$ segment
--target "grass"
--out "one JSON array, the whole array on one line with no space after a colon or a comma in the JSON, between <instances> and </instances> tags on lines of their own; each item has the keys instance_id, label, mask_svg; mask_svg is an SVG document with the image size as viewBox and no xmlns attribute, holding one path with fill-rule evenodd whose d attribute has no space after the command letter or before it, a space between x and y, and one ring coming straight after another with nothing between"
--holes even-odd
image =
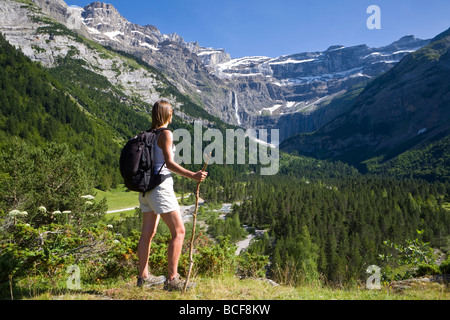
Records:
<instances>
[{"instance_id":1,"label":"grass","mask_svg":"<svg viewBox=\"0 0 450 320\"><path fill-rule=\"evenodd\" d=\"M118 210L135 207L139 207L138 194L134 192L127 191L127 189L123 184L118 187L109 191L103 191L96 189L94 191L96 195L96 201L99 201L106 197L108 206L108 211Z\"/></svg>"},{"instance_id":2,"label":"grass","mask_svg":"<svg viewBox=\"0 0 450 320\"><path fill-rule=\"evenodd\" d=\"M435 283L417 283L410 288L400 290L385 286L379 290L368 290L363 287L356 287L345 289L335 289L330 287L307 285L297 287L287 286L273 286L267 282L256 279L248 279L240 280L233 276L225 276L210 278L195 278L191 281L197 282L197 287L190 290L185 294L178 292L167 292L161 285L150 288L138 288L135 284L137 279L130 279L126 281L120 281L112 285L83 288L79 291L49 291L24 299L39 300L260 300L289 300L293 301L302 300L450 300L450 292L448 285Z\"/></svg>"},{"instance_id":3,"label":"grass","mask_svg":"<svg viewBox=\"0 0 450 320\"><path fill-rule=\"evenodd\" d=\"M123 210L116 212L107 213L106 216L106 218L110 218L114 220L115 221L119 220L123 220L127 217L131 217L136 215L136 210L134 209L130 210Z\"/></svg>"},{"instance_id":4,"label":"grass","mask_svg":"<svg viewBox=\"0 0 450 320\"><path fill-rule=\"evenodd\" d=\"M134 208L139 207L138 193L128 191L126 187L122 184L116 188L108 191L103 191L98 189L94 189L93 192L96 195L95 198L97 202L105 198L106 198L108 206L108 212L120 210L120 211L106 214L108 218L121 219L125 216L130 216L135 214L135 210ZM191 205L195 203L195 198L192 194L186 193L183 194L183 202L181 199L182 194L176 193L180 205ZM126 209L133 208L130 210Z\"/></svg>"}]
</instances>

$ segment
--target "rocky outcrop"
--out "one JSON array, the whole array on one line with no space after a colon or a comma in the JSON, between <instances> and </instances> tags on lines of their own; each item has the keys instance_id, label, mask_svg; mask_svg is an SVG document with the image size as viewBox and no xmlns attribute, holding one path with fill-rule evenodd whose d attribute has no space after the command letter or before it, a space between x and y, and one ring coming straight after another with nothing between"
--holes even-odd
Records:
<instances>
[{"instance_id":1,"label":"rocky outcrop","mask_svg":"<svg viewBox=\"0 0 450 320\"><path fill-rule=\"evenodd\" d=\"M204 63L207 60L215 62L223 61L219 53L206 55L201 53L208 50L193 43L186 43L178 34L162 34L156 27L151 25L141 26L127 21L112 5L99 2L95 2L84 7L82 13L83 23L89 31L93 39L103 45L135 55L167 76L180 92L188 95L211 114L231 123L233 119L227 112L229 92L220 79L212 76Z\"/></svg>"},{"instance_id":2,"label":"rocky outcrop","mask_svg":"<svg viewBox=\"0 0 450 320\"><path fill-rule=\"evenodd\" d=\"M80 8L71 6L70 7L62 0L30 0L35 4L46 14L54 19L58 22L66 26L70 29L76 30L78 33L87 38L90 39L90 33L87 29L82 22L81 16L81 12Z\"/></svg>"},{"instance_id":3,"label":"rocky outcrop","mask_svg":"<svg viewBox=\"0 0 450 320\"><path fill-rule=\"evenodd\" d=\"M81 60L85 68L107 78L110 83L118 88L130 98L137 99L150 103L160 98L158 91L166 86L158 75L135 64L131 65L129 60L105 50L99 50L83 41L79 41L75 33L71 33L63 30L45 14L44 10L52 12L60 18L64 18L64 12L67 8L62 5L54 7L50 5L41 9L37 7L10 0L0 1L0 31L10 43L18 48L33 61L37 61L46 67L51 68L57 66L58 59L65 58L68 54L73 59ZM179 102L173 101L174 106L179 108ZM48 0L42 3L52 2ZM60 4L60 0L55 3Z\"/></svg>"},{"instance_id":4,"label":"rocky outcrop","mask_svg":"<svg viewBox=\"0 0 450 320\"><path fill-rule=\"evenodd\" d=\"M197 55L201 60L204 65L213 70L216 65L227 62L231 60L231 56L225 52L225 49L221 49L209 48L201 47L198 42L194 41L186 44L186 46L189 50Z\"/></svg>"},{"instance_id":5,"label":"rocky outcrop","mask_svg":"<svg viewBox=\"0 0 450 320\"><path fill-rule=\"evenodd\" d=\"M274 105L281 103L280 107L270 113L279 115L298 112L302 107L301 103L310 104L316 100L325 98L348 89L358 83L366 80L385 72L401 60L406 55L426 45L429 41L417 39L412 36L407 36L388 46L380 48L370 48L364 45L349 47L333 46L323 52L308 52L280 57L273 59L266 57L251 57L236 59L215 66L215 74L220 77L248 83L253 80L258 83L262 81L261 77L265 77L265 83L280 87L277 91L282 93L276 99ZM257 114L265 109L253 110L252 114ZM294 101L296 105L292 108Z\"/></svg>"}]
</instances>

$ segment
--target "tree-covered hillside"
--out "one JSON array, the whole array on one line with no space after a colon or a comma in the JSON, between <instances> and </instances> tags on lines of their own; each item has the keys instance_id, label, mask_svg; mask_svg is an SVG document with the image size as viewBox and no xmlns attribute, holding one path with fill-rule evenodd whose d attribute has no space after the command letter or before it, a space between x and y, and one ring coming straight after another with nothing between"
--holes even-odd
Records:
<instances>
[{"instance_id":1,"label":"tree-covered hillside","mask_svg":"<svg viewBox=\"0 0 450 320\"><path fill-rule=\"evenodd\" d=\"M72 152L82 152L95 172L96 178L96 187L105 190L122 182L118 169L118 160L121 148L128 139L137 133L150 127L151 119L151 106L135 97L129 97L118 87L111 84L106 77L89 70L83 60L72 58L76 53L75 49L69 52L65 58L60 58L56 67L47 69L33 62L1 37L0 60L1 85L0 100L1 98L0 133L3 138L1 143L7 143L12 137L17 136L37 146L44 146L46 142L63 142L70 146ZM166 94L183 103L181 107L184 113L197 119L204 119L222 129L230 128L217 118L211 116L177 91L163 76L159 74L162 80L166 82L166 87L160 89L162 94ZM183 128L193 131L193 125L184 121L175 113L172 129ZM138 64L152 72L158 73L139 59L135 58ZM124 59L130 59L131 63L133 58L123 53L112 52L117 55L124 54Z\"/></svg>"},{"instance_id":2,"label":"tree-covered hillside","mask_svg":"<svg viewBox=\"0 0 450 320\"><path fill-rule=\"evenodd\" d=\"M19 137L34 146L43 147L49 142L64 143L70 147L71 152L80 152L84 154L90 166L96 169L97 186L108 186L104 179L109 180L109 185L118 178L113 172L118 163L116 159L120 146L116 141L125 137L118 135L117 131L97 117L93 117L91 113L73 97L63 85L43 67L36 63L32 62L19 51L8 43L4 38L0 36L0 82L1 86L0 97L0 133L2 137L2 146L6 145L15 137ZM126 133L130 134L134 128L128 128ZM141 116L141 123L145 123L145 118Z\"/></svg>"},{"instance_id":3,"label":"tree-covered hillside","mask_svg":"<svg viewBox=\"0 0 450 320\"><path fill-rule=\"evenodd\" d=\"M383 241L388 240L398 244L417 237L416 230L423 230L422 241L430 242L433 247L447 250L450 230L450 213L441 206L448 198L450 185L431 184L418 180L400 180L367 176L341 177L334 179L309 179L280 176L248 182L242 197L242 204L234 207L234 212L239 214L240 222L261 229L268 229L268 235L258 246L257 252L270 255L272 257L270 271L275 277L282 278L282 271L290 268L298 272L297 276L302 280L312 278L319 280L319 274L330 282L345 283L351 281L364 279L367 267L373 264L386 267L385 262L379 259L379 254L386 254L390 250L383 245Z\"/></svg>"}]
</instances>

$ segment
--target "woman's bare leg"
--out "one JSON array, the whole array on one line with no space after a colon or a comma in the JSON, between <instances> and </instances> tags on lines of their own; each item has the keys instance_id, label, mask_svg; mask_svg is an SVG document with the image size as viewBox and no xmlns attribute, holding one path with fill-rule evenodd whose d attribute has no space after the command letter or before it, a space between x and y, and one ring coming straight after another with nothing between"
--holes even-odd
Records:
<instances>
[{"instance_id":1,"label":"woman's bare leg","mask_svg":"<svg viewBox=\"0 0 450 320\"><path fill-rule=\"evenodd\" d=\"M167 213L161 214L161 217L166 224L169 228L172 237L169 244L168 253L168 280L172 280L177 273L178 266L178 262L180 257L183 243L185 235L185 229L181 214L179 210L177 210Z\"/></svg>"},{"instance_id":2,"label":"woman's bare leg","mask_svg":"<svg viewBox=\"0 0 450 320\"><path fill-rule=\"evenodd\" d=\"M149 277L148 268L148 264L151 242L156 232L157 228L160 218L161 217L152 211L150 212L143 212L143 220L142 231L140 239L138 244L138 248L139 268L139 277L145 279Z\"/></svg>"}]
</instances>

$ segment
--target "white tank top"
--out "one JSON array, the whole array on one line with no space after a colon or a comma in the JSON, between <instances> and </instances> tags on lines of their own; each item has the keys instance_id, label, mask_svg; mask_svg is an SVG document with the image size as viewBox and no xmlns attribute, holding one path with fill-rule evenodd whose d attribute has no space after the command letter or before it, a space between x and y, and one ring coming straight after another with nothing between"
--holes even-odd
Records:
<instances>
[{"instance_id":1,"label":"white tank top","mask_svg":"<svg viewBox=\"0 0 450 320\"><path fill-rule=\"evenodd\" d=\"M164 155L162 149L158 146L159 134L156 141L154 145L154 158L155 162L154 169L154 173L157 174L162 166L165 166L161 169L160 174L167 175L165 174L169 174L172 172L164 165L165 160ZM172 145L172 149L173 155L174 157L175 151L176 149L174 145Z\"/></svg>"}]
</instances>

